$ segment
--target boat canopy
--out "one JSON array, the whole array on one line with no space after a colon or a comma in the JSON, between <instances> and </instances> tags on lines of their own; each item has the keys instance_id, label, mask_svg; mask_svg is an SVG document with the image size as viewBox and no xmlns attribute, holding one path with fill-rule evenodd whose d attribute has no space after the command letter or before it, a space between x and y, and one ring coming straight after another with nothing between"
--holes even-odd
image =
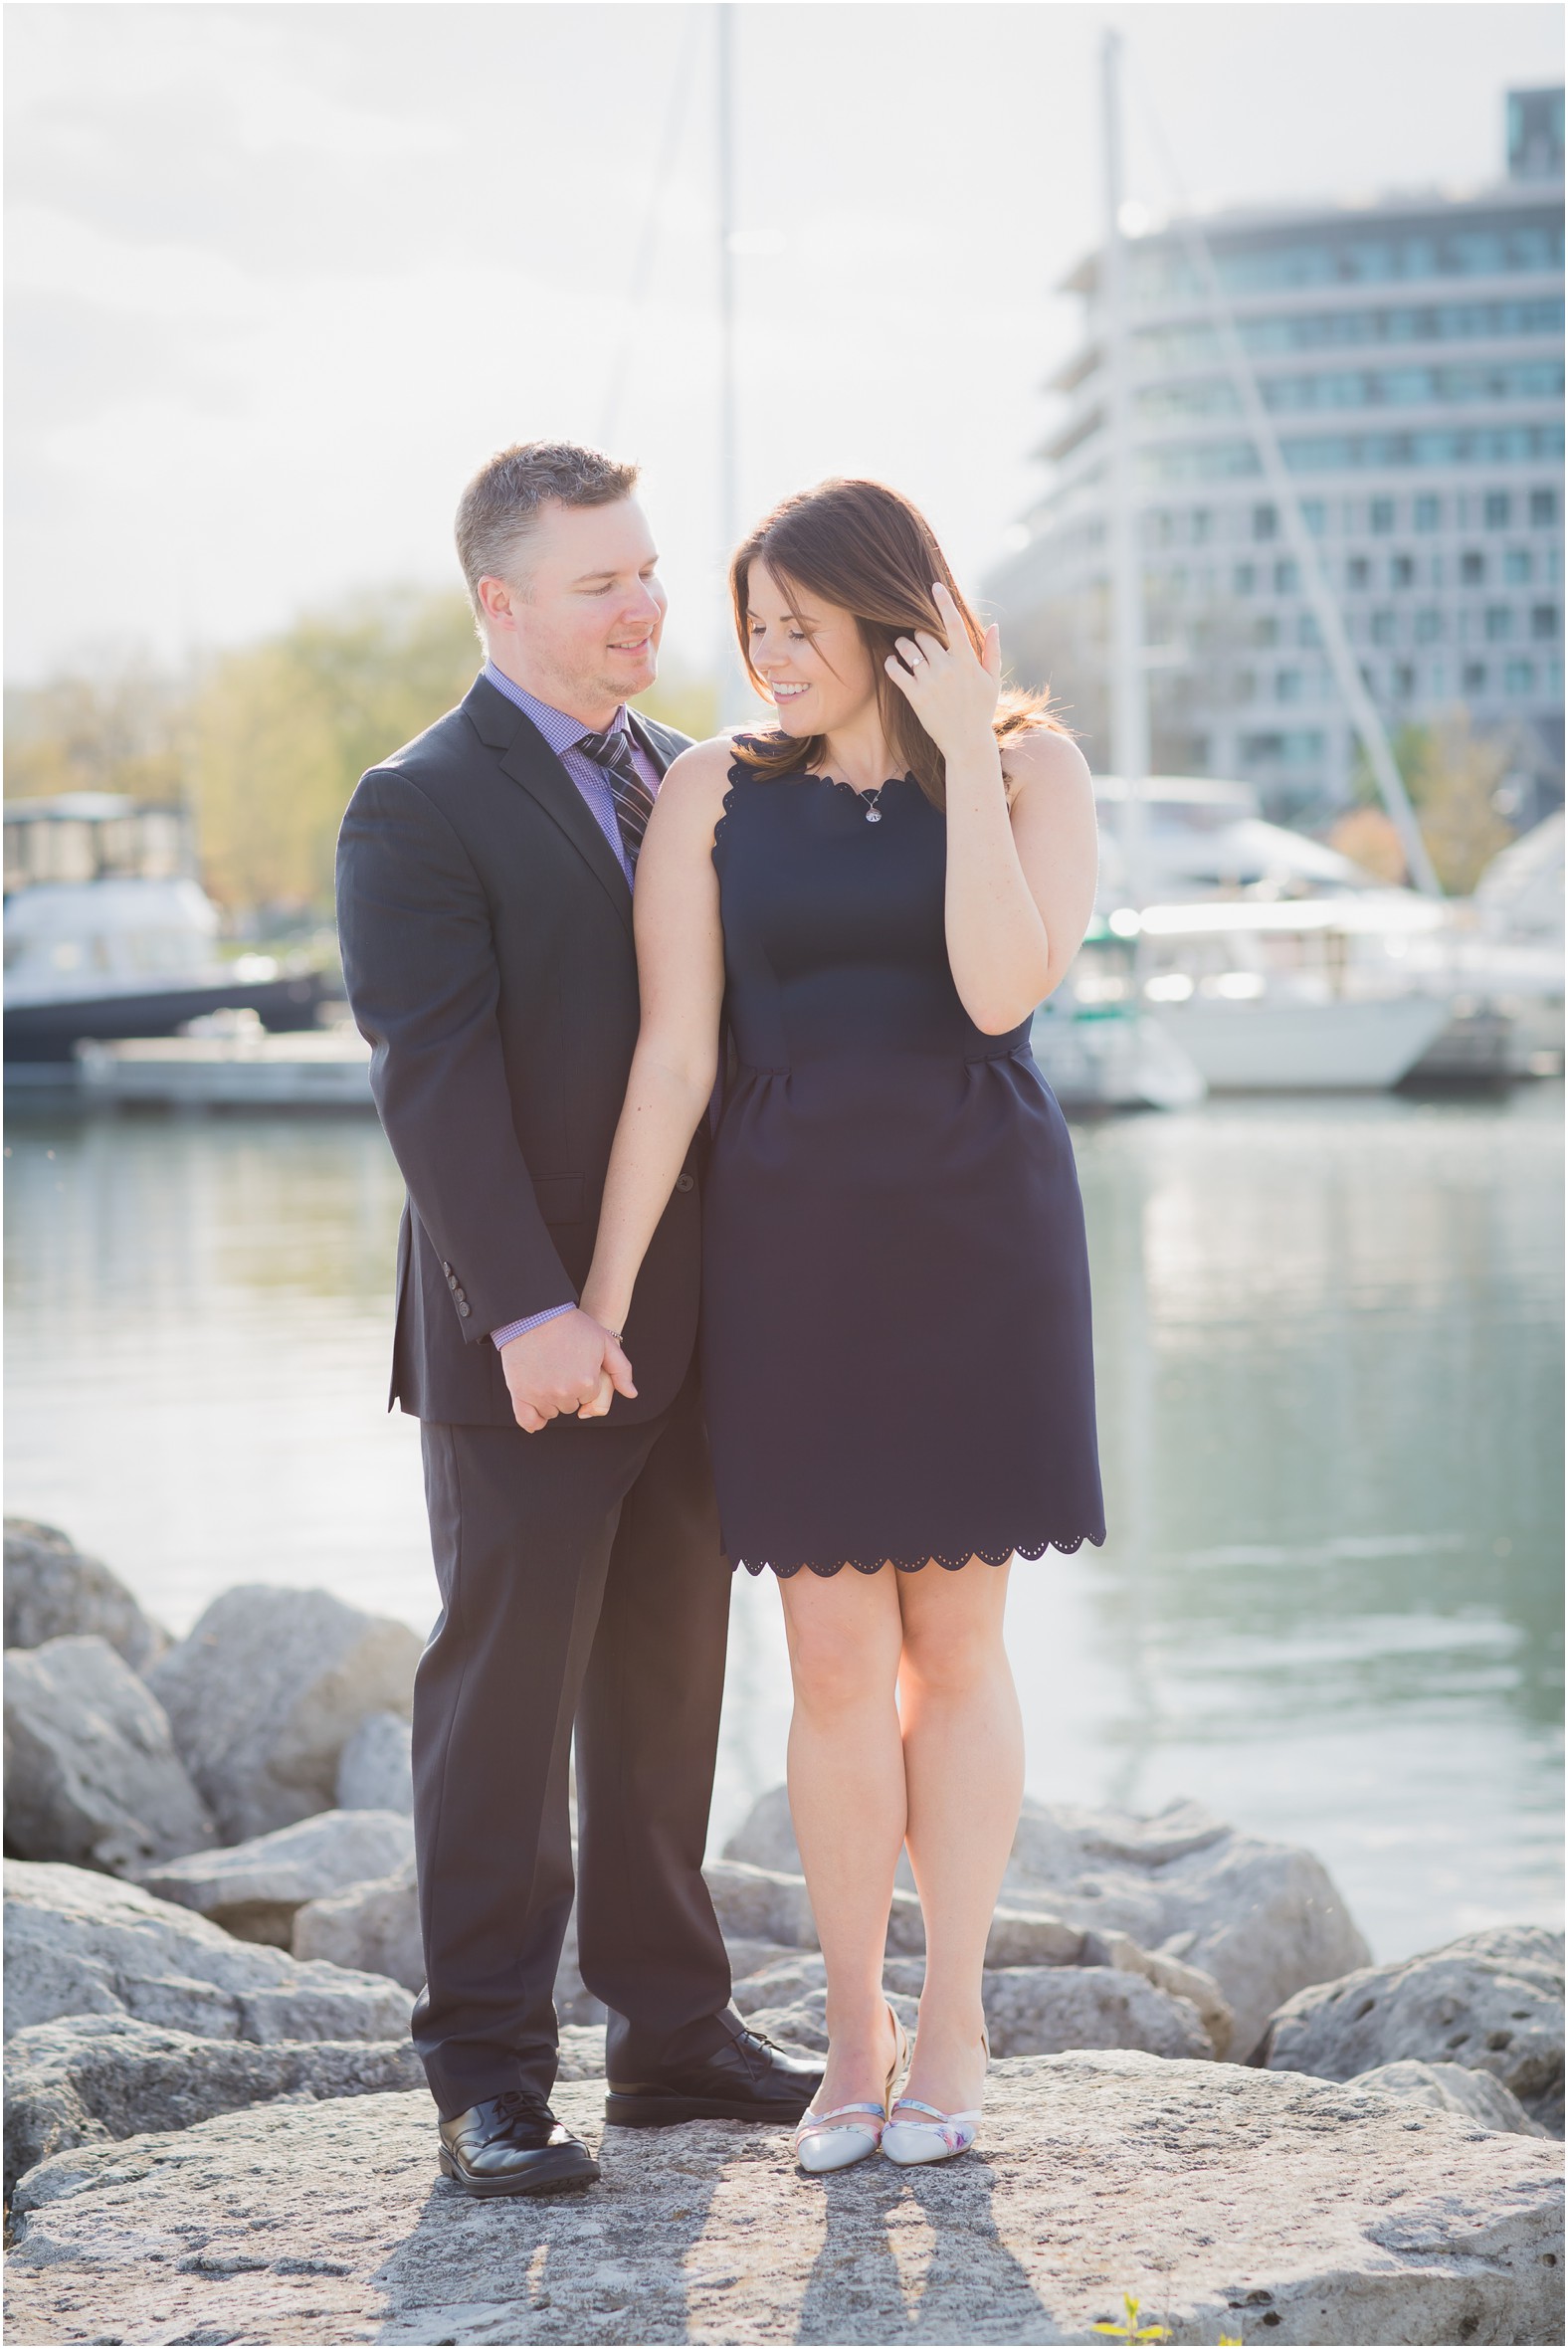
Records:
<instances>
[{"instance_id":1,"label":"boat canopy","mask_svg":"<svg viewBox=\"0 0 1568 2349\"><path fill-rule=\"evenodd\" d=\"M1245 782L1202 778L1150 777L1137 790L1141 819L1135 859L1128 858L1127 805L1133 794L1121 777L1095 777L1094 790L1100 826L1100 871L1096 902L1103 913L1135 902L1247 890L1274 897L1302 897L1325 891L1339 894L1378 887L1372 877L1350 859L1322 843L1261 818L1257 793Z\"/></svg>"},{"instance_id":2,"label":"boat canopy","mask_svg":"<svg viewBox=\"0 0 1568 2349\"><path fill-rule=\"evenodd\" d=\"M6 802L4 813L4 887L7 898L36 885L92 883L109 879L162 881L195 877L194 829L189 811L179 803L144 803L116 793L79 792Z\"/></svg>"}]
</instances>

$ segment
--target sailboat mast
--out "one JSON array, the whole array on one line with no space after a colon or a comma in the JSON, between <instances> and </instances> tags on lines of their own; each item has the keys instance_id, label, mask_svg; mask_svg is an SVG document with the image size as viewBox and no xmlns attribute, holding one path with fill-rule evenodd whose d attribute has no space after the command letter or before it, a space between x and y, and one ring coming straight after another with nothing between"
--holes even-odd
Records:
<instances>
[{"instance_id":1,"label":"sailboat mast","mask_svg":"<svg viewBox=\"0 0 1568 2349\"><path fill-rule=\"evenodd\" d=\"M1108 666L1111 763L1124 788L1120 829L1129 897L1139 903L1145 872L1142 786L1149 768L1149 724L1143 647L1141 563L1134 477L1126 287L1126 252L1121 228L1122 162L1119 36L1108 28L1102 37L1101 60L1104 225L1100 278L1101 372L1104 389L1105 501L1109 563Z\"/></svg>"},{"instance_id":2,"label":"sailboat mast","mask_svg":"<svg viewBox=\"0 0 1568 2349\"><path fill-rule=\"evenodd\" d=\"M719 327L720 337L719 526L726 554L738 535L738 499L735 369L733 30L730 0L716 0L716 129Z\"/></svg>"},{"instance_id":3,"label":"sailboat mast","mask_svg":"<svg viewBox=\"0 0 1568 2349\"><path fill-rule=\"evenodd\" d=\"M715 80L717 188L719 370L718 504L721 636L717 656L719 725L741 723L752 705L736 657L722 584L729 556L740 535L736 366L734 84L734 32L731 0L715 0Z\"/></svg>"}]
</instances>

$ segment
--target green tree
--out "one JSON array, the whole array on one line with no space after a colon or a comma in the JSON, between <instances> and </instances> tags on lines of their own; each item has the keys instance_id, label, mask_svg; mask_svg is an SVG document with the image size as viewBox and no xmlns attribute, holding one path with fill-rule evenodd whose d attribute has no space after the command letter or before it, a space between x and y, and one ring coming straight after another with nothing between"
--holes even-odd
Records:
<instances>
[{"instance_id":1,"label":"green tree","mask_svg":"<svg viewBox=\"0 0 1568 2349\"><path fill-rule=\"evenodd\" d=\"M218 658L196 694L190 721L190 780L199 818L204 876L213 894L226 904L327 909L331 901L334 846L341 815L359 775L458 701L472 680L480 656L467 602L463 596L395 592L361 599L340 613L307 616L271 641Z\"/></svg>"},{"instance_id":2,"label":"green tree","mask_svg":"<svg viewBox=\"0 0 1568 2349\"><path fill-rule=\"evenodd\" d=\"M1390 744L1412 802L1424 840L1445 890L1468 895L1487 864L1514 835L1494 804L1499 784L1512 762L1513 746L1507 735L1473 732L1468 713L1462 709L1433 723L1400 726ZM1375 781L1363 756L1353 777L1357 799L1370 804L1377 796Z\"/></svg>"},{"instance_id":3,"label":"green tree","mask_svg":"<svg viewBox=\"0 0 1568 2349\"><path fill-rule=\"evenodd\" d=\"M63 676L35 688L8 688L5 697L5 791L8 798L51 796L70 791L115 791L153 800L174 800L183 794L187 748L187 692L176 683L139 662L86 676Z\"/></svg>"},{"instance_id":4,"label":"green tree","mask_svg":"<svg viewBox=\"0 0 1568 2349\"><path fill-rule=\"evenodd\" d=\"M40 687L10 692L6 701L6 791L12 797L97 788L152 799L187 798L196 812L204 883L227 909L330 916L335 841L343 810L362 771L423 730L464 696L483 658L465 595L402 590L362 596L333 611L311 614L263 642L216 656L192 679L163 678L143 665L89 677L63 676ZM716 696L712 683L675 665L637 705L696 737L716 729Z\"/></svg>"},{"instance_id":5,"label":"green tree","mask_svg":"<svg viewBox=\"0 0 1568 2349\"><path fill-rule=\"evenodd\" d=\"M214 894L229 905L288 905L326 911L330 904L335 841L342 812L362 771L426 727L464 696L483 658L466 596L395 593L365 598L341 612L307 617L274 640L221 659L198 695L192 712L191 777L200 820L204 870ZM715 692L710 683L675 667L637 703L641 709L697 736L714 731Z\"/></svg>"}]
</instances>

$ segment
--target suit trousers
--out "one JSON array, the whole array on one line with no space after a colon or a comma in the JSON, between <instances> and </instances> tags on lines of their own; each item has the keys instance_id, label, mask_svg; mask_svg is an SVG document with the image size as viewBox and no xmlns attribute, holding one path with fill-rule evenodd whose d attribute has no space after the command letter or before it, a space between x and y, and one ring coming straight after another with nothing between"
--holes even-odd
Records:
<instances>
[{"instance_id":1,"label":"suit trousers","mask_svg":"<svg viewBox=\"0 0 1568 2349\"><path fill-rule=\"evenodd\" d=\"M731 1580L721 1549L695 1369L664 1415L624 1426L561 1418L531 1437L516 1428L422 1423L427 1498L442 1611L417 1672L413 1713L415 1821L426 1986L414 2007L413 2038L444 2117L516 2087L548 2095L558 2062L553 1987L575 1889L567 1795L574 1725L576 1735L578 1957L585 1984L608 2008L607 2068L619 2080L654 2078L716 2051L735 2031L727 1956L702 1875L724 1669Z\"/></svg>"}]
</instances>

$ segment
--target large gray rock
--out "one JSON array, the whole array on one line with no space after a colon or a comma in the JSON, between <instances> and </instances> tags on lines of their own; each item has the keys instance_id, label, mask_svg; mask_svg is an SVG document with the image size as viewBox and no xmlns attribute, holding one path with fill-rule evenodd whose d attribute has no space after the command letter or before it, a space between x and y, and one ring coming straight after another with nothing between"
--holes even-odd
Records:
<instances>
[{"instance_id":1,"label":"large gray rock","mask_svg":"<svg viewBox=\"0 0 1568 2349\"><path fill-rule=\"evenodd\" d=\"M816 1948L820 1942L805 1880L801 1873L727 1860L706 1864L703 1873L724 1937L769 1939L791 1947ZM988 1960L1000 1964L1075 1964L1083 1962L1084 1934L1060 1920L1046 1915L997 1910L988 1942ZM916 1895L895 1888L889 1912L887 1949L896 1955L922 1954L925 1944L923 1915Z\"/></svg>"},{"instance_id":2,"label":"large gray rock","mask_svg":"<svg viewBox=\"0 0 1568 2349\"><path fill-rule=\"evenodd\" d=\"M31 1860L68 1862L118 1873L130 1873L141 1863L213 1844L215 1827L172 1743L168 1723L157 1700L116 1651L99 1636L70 1636L6 1653L4 1664L5 1839L7 1850Z\"/></svg>"},{"instance_id":3,"label":"large gray rock","mask_svg":"<svg viewBox=\"0 0 1568 2349\"><path fill-rule=\"evenodd\" d=\"M1169 2058L1212 2059L1214 2051L1201 2014L1190 2001L1157 1987L1137 1973L1101 1967L1034 1968L987 1970L982 1977L983 2002L993 2053L1001 2057L1096 2049L1136 2049Z\"/></svg>"},{"instance_id":4,"label":"large gray rock","mask_svg":"<svg viewBox=\"0 0 1568 2349\"><path fill-rule=\"evenodd\" d=\"M787 1787L781 1784L769 1789L759 1796L737 1829L733 1831L722 1849L722 1859L795 1876L803 1874L803 1866L790 1811ZM900 1879L907 1883L907 1867L900 1862Z\"/></svg>"},{"instance_id":5,"label":"large gray rock","mask_svg":"<svg viewBox=\"0 0 1568 2349\"><path fill-rule=\"evenodd\" d=\"M824 2183L803 2181L789 2160L785 2132L716 2122L660 2131L605 2128L599 2081L557 2089L558 2110L599 2150L603 2183L585 2196L478 2203L435 2179L430 2102L423 2093L260 2106L172 2134L76 2149L42 2165L21 2183L7 2279L7 2331L14 2340L208 2340L404 2343L1002 2343L1093 2340L1097 2320L1120 2320L1125 2289L1181 2343L1556 2343L1562 2339L1561 2187L1557 2147L1477 2130L1447 2115L1303 2077L1113 2052L1001 2062L991 2075L978 2153L917 2177L872 2161Z\"/></svg>"},{"instance_id":6,"label":"large gray rock","mask_svg":"<svg viewBox=\"0 0 1568 2349\"><path fill-rule=\"evenodd\" d=\"M118 2016L93 2015L57 2019L19 2033L5 2045L5 2192L9 2198L17 2177L44 2159L79 2145L184 2128L223 2112L284 2096L320 2098L423 2087L422 2066L408 2039L388 2043L336 2042L259 2044L199 2038Z\"/></svg>"},{"instance_id":7,"label":"large gray rock","mask_svg":"<svg viewBox=\"0 0 1568 2349\"><path fill-rule=\"evenodd\" d=\"M134 1886L89 1871L63 1865L5 1862L6 2036L65 2015L120 2015L203 2038L273 2043L290 2040L388 2040L405 2035L411 2003L406 1990L390 1980L325 1964L303 1964L276 1949L238 1940L206 1920Z\"/></svg>"},{"instance_id":8,"label":"large gray rock","mask_svg":"<svg viewBox=\"0 0 1568 2349\"><path fill-rule=\"evenodd\" d=\"M1450 2063L1427 2063L1406 2058L1357 2075L1349 2085L1387 2093L1469 2118L1486 2130L1543 2137L1551 2133L1530 2117L1519 2100L1490 2073Z\"/></svg>"},{"instance_id":9,"label":"large gray rock","mask_svg":"<svg viewBox=\"0 0 1568 2349\"><path fill-rule=\"evenodd\" d=\"M423 2068L410 2041L255 2043L201 2039L116 2016L74 2016L33 2027L7 2042L5 2055L5 2195L37 2163L78 2145L190 2127L218 2113L285 2098L296 2101L424 2088ZM562 2081L604 2080L605 2029L567 2026L561 2030L557 2077Z\"/></svg>"},{"instance_id":10,"label":"large gray rock","mask_svg":"<svg viewBox=\"0 0 1568 2349\"><path fill-rule=\"evenodd\" d=\"M1195 2005L1160 1989L1137 1974L1093 1966L987 1969L982 1976L983 2003L993 2054L998 2058L1088 2049L1134 2048L1171 2058L1209 2059L1214 2050ZM735 1984L733 2001L752 2027L773 2039L822 2053L827 2047L825 1966L819 1954L798 1952L777 1961ZM919 1960L893 1957L884 1964L883 1982L895 2011L912 2038L923 1971Z\"/></svg>"},{"instance_id":11,"label":"large gray rock","mask_svg":"<svg viewBox=\"0 0 1568 2349\"><path fill-rule=\"evenodd\" d=\"M1112 1934L1146 1956L1171 1959L1211 1978L1211 2038L1234 2055L1248 2055L1278 2005L1298 1989L1365 1965L1369 1950L1321 1862L1291 1844L1269 1844L1241 1834L1191 1802L1176 1802L1148 1819L1126 1811L1094 1811L1025 1799L988 1956L992 1964L1124 1964L1132 1954ZM785 1872L801 1867L784 1788L771 1788L725 1845L725 1859ZM1007 1914L1030 1914L1098 1938L1073 1958L1015 1952L999 1938Z\"/></svg>"},{"instance_id":12,"label":"large gray rock","mask_svg":"<svg viewBox=\"0 0 1568 2349\"><path fill-rule=\"evenodd\" d=\"M411 1749L411 1725L408 1719L394 1712L378 1712L367 1716L346 1740L338 1761L335 1789L336 1807L345 1810L393 1810L412 1816L413 1804Z\"/></svg>"},{"instance_id":13,"label":"large gray rock","mask_svg":"<svg viewBox=\"0 0 1568 2349\"><path fill-rule=\"evenodd\" d=\"M1213 2056L1223 2059L1235 2053L1235 2024L1233 2012L1212 1975L1163 1951L1146 1951L1121 1932L1085 1932L1080 1965L1105 1965L1116 1971L1135 1974L1174 1999L1192 2006L1199 2016ZM988 1942L988 1962L994 1962L992 1942Z\"/></svg>"},{"instance_id":14,"label":"large gray rock","mask_svg":"<svg viewBox=\"0 0 1568 2349\"><path fill-rule=\"evenodd\" d=\"M794 1957L797 1953L780 1945L761 1939L725 1935L725 1945L733 1981L740 1982L780 1961Z\"/></svg>"},{"instance_id":15,"label":"large gray rock","mask_svg":"<svg viewBox=\"0 0 1568 2349\"><path fill-rule=\"evenodd\" d=\"M1541 1926L1488 1928L1400 1963L1360 1969L1336 1981L1304 1990L1280 2007L1254 2058L1272 2069L1304 2072L1328 2079L1347 2079L1407 2058L1488 2072L1510 2089L1532 2116L1562 2134L1564 2066L1564 1940Z\"/></svg>"},{"instance_id":16,"label":"large gray rock","mask_svg":"<svg viewBox=\"0 0 1568 2349\"><path fill-rule=\"evenodd\" d=\"M158 1662L148 1678L169 1716L175 1744L211 1808L226 1842L243 1842L333 1806L340 1756L349 1737L369 1715L386 1710L408 1714L421 1642L407 1625L349 1607L323 1591L251 1586L230 1590L210 1605L188 1637Z\"/></svg>"},{"instance_id":17,"label":"large gray rock","mask_svg":"<svg viewBox=\"0 0 1568 2349\"><path fill-rule=\"evenodd\" d=\"M589 2080L599 2083L602 2093L606 2066L605 2050L606 2033L604 2025L588 2026L564 2024L559 2027L557 2079L564 2084Z\"/></svg>"},{"instance_id":18,"label":"large gray rock","mask_svg":"<svg viewBox=\"0 0 1568 2349\"><path fill-rule=\"evenodd\" d=\"M226 1850L190 1856L138 1871L138 1880L156 1896L195 1910L241 1938L290 1948L295 1914L303 1904L382 1877L413 1862L414 1840L411 1820L396 1811L331 1810Z\"/></svg>"},{"instance_id":19,"label":"large gray rock","mask_svg":"<svg viewBox=\"0 0 1568 2349\"><path fill-rule=\"evenodd\" d=\"M761 1939L796 1948L813 1949L818 1946L818 1934L802 1874L786 1873L766 1866L725 1861L709 1862L702 1871L724 1939Z\"/></svg>"},{"instance_id":20,"label":"large gray rock","mask_svg":"<svg viewBox=\"0 0 1568 2349\"><path fill-rule=\"evenodd\" d=\"M1154 1816L1045 1804L1026 1796L998 1913L1046 1913L1054 1923L1103 1938L1119 1933L1144 1954L1176 1960L1211 1977L1233 2018L1227 2046L1234 2056L1247 2057L1276 2007L1296 1990L1366 1963L1371 1953L1321 1862L1302 1849L1243 1836L1192 1802L1173 1803ZM801 1867L783 1787L765 1793L724 1848L724 1860L789 1873ZM900 1944L896 1916L889 1947Z\"/></svg>"},{"instance_id":21,"label":"large gray rock","mask_svg":"<svg viewBox=\"0 0 1568 2349\"><path fill-rule=\"evenodd\" d=\"M81 1635L101 1636L134 1670L143 1671L168 1645L168 1635L144 1613L127 1588L99 1560L81 1554L62 1531L30 1520L8 1517L4 1522L4 1648L34 1649L58 1638Z\"/></svg>"},{"instance_id":22,"label":"large gray rock","mask_svg":"<svg viewBox=\"0 0 1568 2349\"><path fill-rule=\"evenodd\" d=\"M1242 1835L1193 1802L1174 1802L1149 1818L1116 1810L1045 1805L1026 1798L1004 1886L1004 1902L1026 1908L1038 1900L1084 1929L1121 1931L1147 1951L1179 1959L1213 1976L1234 2014L1233 2055L1247 2057L1282 2000L1305 1985L1334 1978L1367 1961L1371 1952L1321 1862L1304 1849Z\"/></svg>"},{"instance_id":23,"label":"large gray rock","mask_svg":"<svg viewBox=\"0 0 1568 2349\"><path fill-rule=\"evenodd\" d=\"M293 1946L295 1956L385 1974L417 1992L425 1980L415 1864L411 1858L399 1870L383 1879L356 1884L338 1895L316 1899L299 1908L294 1919ZM586 1988L577 1963L576 1910L571 1913L553 1991L558 2022L563 2026L590 2027L604 2023L605 2007Z\"/></svg>"},{"instance_id":24,"label":"large gray rock","mask_svg":"<svg viewBox=\"0 0 1568 2349\"><path fill-rule=\"evenodd\" d=\"M294 1914L292 1947L295 1956L384 1974L417 1992L425 1981L415 1862L411 1857L401 1868L377 1881L360 1882L341 1892L309 1901Z\"/></svg>"},{"instance_id":25,"label":"large gray rock","mask_svg":"<svg viewBox=\"0 0 1568 2349\"><path fill-rule=\"evenodd\" d=\"M1195 2005L1203 2019L1209 2052L1222 2057L1232 2052L1234 2018L1212 1975L1171 1956L1143 1950L1125 1933L1087 1931L1051 1914L999 1908L993 1915L986 1951L987 1968L1097 1967L1137 1974L1162 1991ZM732 1946L752 1937L806 1950L818 1947L818 1937L804 1877L753 1864L728 1860L705 1866L704 1874L725 1939ZM890 1957L924 1954L925 1936L921 1906L912 1892L893 1890L886 1945ZM1094 2039L1083 2045L1146 2044Z\"/></svg>"}]
</instances>

